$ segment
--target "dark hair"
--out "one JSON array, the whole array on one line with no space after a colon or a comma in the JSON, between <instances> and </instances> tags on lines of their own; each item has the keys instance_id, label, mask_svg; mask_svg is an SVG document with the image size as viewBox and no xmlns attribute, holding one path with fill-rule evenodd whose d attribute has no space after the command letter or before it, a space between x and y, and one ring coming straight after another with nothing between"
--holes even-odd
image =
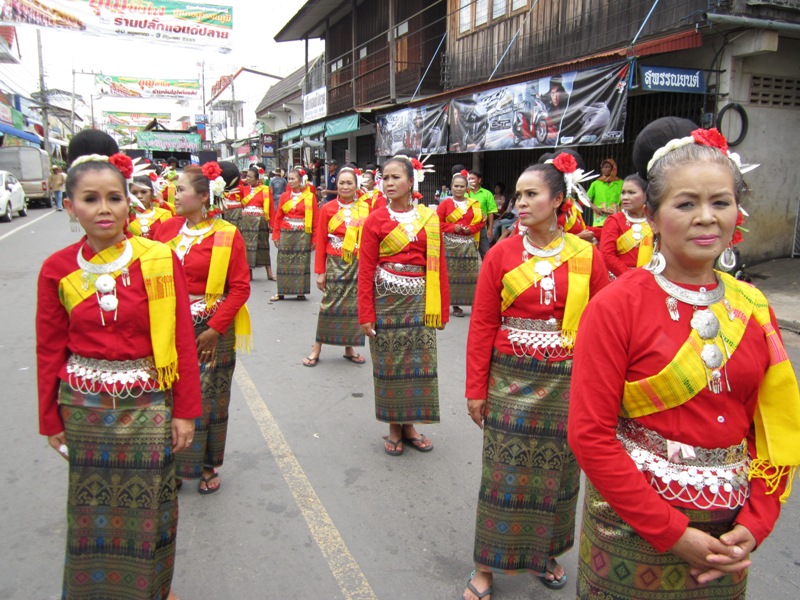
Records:
<instances>
[{"instance_id":1,"label":"dark hair","mask_svg":"<svg viewBox=\"0 0 800 600\"><path fill-rule=\"evenodd\" d=\"M122 173L112 163L101 161L92 161L78 164L72 167L68 170L65 184L66 197L73 198L73 191L85 174L91 171L108 171L115 174L119 178L126 197L128 193L127 182Z\"/></svg>"},{"instance_id":2,"label":"dark hair","mask_svg":"<svg viewBox=\"0 0 800 600\"><path fill-rule=\"evenodd\" d=\"M457 163L459 164L454 165L451 170L451 175L454 175L461 172L462 170L466 170L465 166L463 164Z\"/></svg>"},{"instance_id":3,"label":"dark hair","mask_svg":"<svg viewBox=\"0 0 800 600\"><path fill-rule=\"evenodd\" d=\"M148 176L144 175L140 175L133 178L132 184L139 186L147 188L154 194L155 192L153 187L153 183Z\"/></svg>"},{"instance_id":4,"label":"dark hair","mask_svg":"<svg viewBox=\"0 0 800 600\"><path fill-rule=\"evenodd\" d=\"M632 174L627 176L624 180L623 185L626 183L631 182L638 186L642 191L646 192L647 188L647 182L641 178L638 174Z\"/></svg>"},{"instance_id":5,"label":"dark hair","mask_svg":"<svg viewBox=\"0 0 800 600\"><path fill-rule=\"evenodd\" d=\"M389 164L396 163L400 164L404 169L408 178L413 182L414 180L414 171L412 163L410 159L407 155L403 154L398 154L390 158L386 161L383 166L384 170Z\"/></svg>"},{"instance_id":6,"label":"dark hair","mask_svg":"<svg viewBox=\"0 0 800 600\"><path fill-rule=\"evenodd\" d=\"M500 189L500 193L503 194L505 193L506 189L506 185L502 182L496 182L494 186L495 188L499 187Z\"/></svg>"},{"instance_id":7,"label":"dark hair","mask_svg":"<svg viewBox=\"0 0 800 600\"><path fill-rule=\"evenodd\" d=\"M484 178L483 177L481 172L477 170L470 170L469 173L470 174L480 179Z\"/></svg>"},{"instance_id":8,"label":"dark hair","mask_svg":"<svg viewBox=\"0 0 800 600\"><path fill-rule=\"evenodd\" d=\"M69 143L68 150L68 166L72 164L78 157L93 154L98 154L107 156L111 156L119 152L119 148L116 141L109 135L102 131L94 129L86 129L76 134Z\"/></svg>"},{"instance_id":9,"label":"dark hair","mask_svg":"<svg viewBox=\"0 0 800 600\"><path fill-rule=\"evenodd\" d=\"M451 186L455 179L463 179L466 186L467 184L468 186L468 181L466 177L459 172L456 172L452 177L451 182Z\"/></svg>"},{"instance_id":10,"label":"dark hair","mask_svg":"<svg viewBox=\"0 0 800 600\"><path fill-rule=\"evenodd\" d=\"M547 160L555 159L559 155L563 153L567 154L575 158L577 164L577 168L586 171L585 161L580 153L570 148L562 148L564 149L559 149L553 152L543 154L537 161L540 164L545 164Z\"/></svg>"},{"instance_id":11,"label":"dark hair","mask_svg":"<svg viewBox=\"0 0 800 600\"><path fill-rule=\"evenodd\" d=\"M356 185L358 185L358 176L354 170L354 168L349 166L344 166L337 172L336 179L337 185L342 174L349 173L353 178Z\"/></svg>"},{"instance_id":12,"label":"dark hair","mask_svg":"<svg viewBox=\"0 0 800 600\"><path fill-rule=\"evenodd\" d=\"M246 172L254 174L255 176L256 181L261 181L261 175L259 171L259 167L252 166L246 170L248 171Z\"/></svg>"},{"instance_id":13,"label":"dark hair","mask_svg":"<svg viewBox=\"0 0 800 600\"><path fill-rule=\"evenodd\" d=\"M221 171L221 176L226 183L225 189L228 190L232 189L240 182L240 172L237 166L232 161L220 161L219 164Z\"/></svg>"},{"instance_id":14,"label":"dark hair","mask_svg":"<svg viewBox=\"0 0 800 600\"><path fill-rule=\"evenodd\" d=\"M182 176L186 177L196 194L201 195L204 193L210 198L209 181L203 173L201 167L197 165L190 165L183 170Z\"/></svg>"},{"instance_id":15,"label":"dark hair","mask_svg":"<svg viewBox=\"0 0 800 600\"><path fill-rule=\"evenodd\" d=\"M536 164L530 166L522 173L537 172L542 173L544 181L550 191L551 195L556 196L560 193L566 197L566 184L563 173L558 170L551 164Z\"/></svg>"},{"instance_id":16,"label":"dark hair","mask_svg":"<svg viewBox=\"0 0 800 600\"><path fill-rule=\"evenodd\" d=\"M171 156L166 159L166 163L167 165L171 165L173 164L177 166L179 162L177 158L173 156Z\"/></svg>"}]
</instances>

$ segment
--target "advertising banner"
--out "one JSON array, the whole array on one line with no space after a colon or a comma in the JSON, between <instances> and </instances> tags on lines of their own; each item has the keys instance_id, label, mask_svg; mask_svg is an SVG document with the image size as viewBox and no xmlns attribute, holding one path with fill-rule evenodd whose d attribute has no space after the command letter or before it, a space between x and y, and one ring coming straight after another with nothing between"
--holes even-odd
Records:
<instances>
[{"instance_id":1,"label":"advertising banner","mask_svg":"<svg viewBox=\"0 0 800 600\"><path fill-rule=\"evenodd\" d=\"M200 49L211 48L219 50L231 48L233 8L227 5L207 4L168 0L2 0L0 22L12 25L26 24L46 28L53 28L127 39L139 39L150 42L164 43Z\"/></svg>"},{"instance_id":2,"label":"advertising banner","mask_svg":"<svg viewBox=\"0 0 800 600\"><path fill-rule=\"evenodd\" d=\"M159 151L174 152L185 152L196 153L200 151L202 142L200 134L165 132L150 132L140 132L136 134L137 143L140 149Z\"/></svg>"},{"instance_id":3,"label":"advertising banner","mask_svg":"<svg viewBox=\"0 0 800 600\"><path fill-rule=\"evenodd\" d=\"M161 79L95 75L95 86L98 94L114 97L137 98L197 98L200 94L200 80L184 79Z\"/></svg>"},{"instance_id":4,"label":"advertising banner","mask_svg":"<svg viewBox=\"0 0 800 600\"><path fill-rule=\"evenodd\" d=\"M574 71L459 97L451 101L449 119L449 148L451 152L473 152L485 150L525 149L566 145L608 144L622 142L626 111L628 62L582 71Z\"/></svg>"},{"instance_id":5,"label":"advertising banner","mask_svg":"<svg viewBox=\"0 0 800 600\"><path fill-rule=\"evenodd\" d=\"M706 93L705 71L679 68L640 65L640 89L651 91L665 91L683 93Z\"/></svg>"},{"instance_id":6,"label":"advertising banner","mask_svg":"<svg viewBox=\"0 0 800 600\"><path fill-rule=\"evenodd\" d=\"M327 116L327 88L323 86L303 96L303 122L309 122Z\"/></svg>"},{"instance_id":7,"label":"advertising banner","mask_svg":"<svg viewBox=\"0 0 800 600\"><path fill-rule=\"evenodd\" d=\"M156 119L163 124L168 123L171 119L171 113L139 113L112 111L102 111L102 117L107 126L120 129L140 129Z\"/></svg>"},{"instance_id":8,"label":"advertising banner","mask_svg":"<svg viewBox=\"0 0 800 600\"><path fill-rule=\"evenodd\" d=\"M447 152L448 116L448 106L445 102L416 108L404 109L387 114L378 116L376 123L376 154L380 156L392 156L402 149L412 149L418 154L443 154Z\"/></svg>"}]
</instances>

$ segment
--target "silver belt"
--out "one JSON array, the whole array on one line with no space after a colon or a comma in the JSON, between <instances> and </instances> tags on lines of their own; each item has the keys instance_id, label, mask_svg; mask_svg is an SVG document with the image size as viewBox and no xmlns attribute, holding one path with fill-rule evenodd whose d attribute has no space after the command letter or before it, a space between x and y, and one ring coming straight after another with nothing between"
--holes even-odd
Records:
<instances>
[{"instance_id":1,"label":"silver belt","mask_svg":"<svg viewBox=\"0 0 800 600\"><path fill-rule=\"evenodd\" d=\"M301 230L305 228L305 219L296 219L284 218L284 222L288 224L291 230Z\"/></svg>"},{"instance_id":2,"label":"silver belt","mask_svg":"<svg viewBox=\"0 0 800 600\"><path fill-rule=\"evenodd\" d=\"M219 307L226 297L225 295L220 296L209 308L203 295L190 295L190 307L194 325L196 325L208 319L214 315Z\"/></svg>"},{"instance_id":3,"label":"silver belt","mask_svg":"<svg viewBox=\"0 0 800 600\"><path fill-rule=\"evenodd\" d=\"M265 215L263 207L255 206L256 207L245 206L242 210L242 214L250 216L263 216Z\"/></svg>"},{"instance_id":4,"label":"silver belt","mask_svg":"<svg viewBox=\"0 0 800 600\"><path fill-rule=\"evenodd\" d=\"M530 319L515 317L502 317L501 329L507 331L507 337L516 356L522 356L543 353L553 357L566 357L571 355L569 351L564 349L562 339L562 321L552 318L546 320Z\"/></svg>"},{"instance_id":5,"label":"silver belt","mask_svg":"<svg viewBox=\"0 0 800 600\"><path fill-rule=\"evenodd\" d=\"M343 246L344 239L340 237L333 235L329 234L328 236L329 242L335 250L342 250Z\"/></svg>"},{"instance_id":6,"label":"silver belt","mask_svg":"<svg viewBox=\"0 0 800 600\"><path fill-rule=\"evenodd\" d=\"M742 506L749 496L749 484L748 477L750 460L746 440L733 447L709 449L693 446L670 440L630 419L619 419L616 436L639 470L646 473L652 487L666 500L678 500L690 503L701 509L722 508L732 509Z\"/></svg>"},{"instance_id":7,"label":"silver belt","mask_svg":"<svg viewBox=\"0 0 800 600\"><path fill-rule=\"evenodd\" d=\"M67 363L68 383L71 389L79 393L88 394L106 393L117 396L123 393L127 396L134 396L158 389L158 376L153 356L140 359L123 361L111 361L84 357L73 354L68 359Z\"/></svg>"},{"instance_id":8,"label":"silver belt","mask_svg":"<svg viewBox=\"0 0 800 600\"><path fill-rule=\"evenodd\" d=\"M376 270L375 275L375 280L376 294L381 297L390 293L394 293L406 296L413 295L421 295L425 293L425 277L417 276L405 276L387 271L381 264ZM400 265L403 266L413 266L411 265Z\"/></svg>"},{"instance_id":9,"label":"silver belt","mask_svg":"<svg viewBox=\"0 0 800 600\"><path fill-rule=\"evenodd\" d=\"M425 267L420 265L413 265L401 263L392 263L382 263L378 266L384 269L388 269L397 273L425 273Z\"/></svg>"},{"instance_id":10,"label":"silver belt","mask_svg":"<svg viewBox=\"0 0 800 600\"><path fill-rule=\"evenodd\" d=\"M445 242L450 242L456 244L465 244L474 243L474 239L471 234L465 235L458 234L452 233L444 233L443 235Z\"/></svg>"}]
</instances>

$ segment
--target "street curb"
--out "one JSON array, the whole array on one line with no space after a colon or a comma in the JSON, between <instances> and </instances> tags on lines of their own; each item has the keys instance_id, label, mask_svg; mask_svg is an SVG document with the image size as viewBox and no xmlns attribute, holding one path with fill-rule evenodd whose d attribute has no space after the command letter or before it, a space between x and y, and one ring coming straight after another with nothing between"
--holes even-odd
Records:
<instances>
[{"instance_id":1,"label":"street curb","mask_svg":"<svg viewBox=\"0 0 800 600\"><path fill-rule=\"evenodd\" d=\"M800 321L794 320L777 318L778 324L781 330L789 331L796 334L800 334Z\"/></svg>"}]
</instances>

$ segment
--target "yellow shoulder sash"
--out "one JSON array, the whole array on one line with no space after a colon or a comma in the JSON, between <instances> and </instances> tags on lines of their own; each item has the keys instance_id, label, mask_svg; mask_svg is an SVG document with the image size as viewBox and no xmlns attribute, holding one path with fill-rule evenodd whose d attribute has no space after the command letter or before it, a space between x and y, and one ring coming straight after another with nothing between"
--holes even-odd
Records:
<instances>
[{"instance_id":1,"label":"yellow shoulder sash","mask_svg":"<svg viewBox=\"0 0 800 600\"><path fill-rule=\"evenodd\" d=\"M361 198L350 205L351 212L350 221L346 226L342 250L342 258L346 262L351 264L355 249L360 246L363 227L364 222L369 214L370 206ZM344 209L340 208L332 217L329 221L328 226L328 233L334 233L345 221Z\"/></svg>"}]
</instances>

